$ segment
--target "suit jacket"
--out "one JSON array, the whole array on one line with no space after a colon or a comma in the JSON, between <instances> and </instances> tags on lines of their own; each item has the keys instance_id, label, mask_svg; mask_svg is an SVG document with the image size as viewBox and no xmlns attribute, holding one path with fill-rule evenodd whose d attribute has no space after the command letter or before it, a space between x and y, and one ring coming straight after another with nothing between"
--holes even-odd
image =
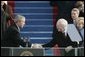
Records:
<instances>
[{"instance_id":1,"label":"suit jacket","mask_svg":"<svg viewBox=\"0 0 85 57\"><path fill-rule=\"evenodd\" d=\"M71 46L76 47L77 46L77 42L72 42L67 33L67 36L64 36L66 35L61 32L59 32L55 29L53 33L53 39L48 43L43 45L43 47L52 47L56 45L56 44L60 47L64 47Z\"/></svg>"},{"instance_id":2,"label":"suit jacket","mask_svg":"<svg viewBox=\"0 0 85 57\"><path fill-rule=\"evenodd\" d=\"M82 46L83 48L84 44L84 28L80 30L78 30L78 31L82 39L83 40L79 42L79 46L81 47Z\"/></svg>"},{"instance_id":3,"label":"suit jacket","mask_svg":"<svg viewBox=\"0 0 85 57\"><path fill-rule=\"evenodd\" d=\"M25 42L21 39L18 27L17 28L16 24L11 25L7 30L6 30L3 38L1 43L2 45L2 47L19 47L20 45L24 47L26 46L26 42ZM28 45L30 48L31 45L28 41Z\"/></svg>"}]
</instances>

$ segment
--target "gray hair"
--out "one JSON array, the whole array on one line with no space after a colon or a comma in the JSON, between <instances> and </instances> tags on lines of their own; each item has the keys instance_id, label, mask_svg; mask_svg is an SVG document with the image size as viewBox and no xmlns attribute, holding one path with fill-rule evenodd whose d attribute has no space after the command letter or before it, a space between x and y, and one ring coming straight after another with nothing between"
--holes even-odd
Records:
<instances>
[{"instance_id":1,"label":"gray hair","mask_svg":"<svg viewBox=\"0 0 85 57\"><path fill-rule=\"evenodd\" d=\"M25 20L25 17L21 15L16 15L14 19L15 23L16 22L20 20Z\"/></svg>"},{"instance_id":2,"label":"gray hair","mask_svg":"<svg viewBox=\"0 0 85 57\"><path fill-rule=\"evenodd\" d=\"M66 20L62 18L58 20L56 25L59 25L60 23L64 26L66 27L68 24L67 20Z\"/></svg>"},{"instance_id":3,"label":"gray hair","mask_svg":"<svg viewBox=\"0 0 85 57\"><path fill-rule=\"evenodd\" d=\"M66 20L62 18L58 20L56 24L57 29L60 24L61 24L65 27L63 28L67 30L68 24L67 20Z\"/></svg>"}]
</instances>

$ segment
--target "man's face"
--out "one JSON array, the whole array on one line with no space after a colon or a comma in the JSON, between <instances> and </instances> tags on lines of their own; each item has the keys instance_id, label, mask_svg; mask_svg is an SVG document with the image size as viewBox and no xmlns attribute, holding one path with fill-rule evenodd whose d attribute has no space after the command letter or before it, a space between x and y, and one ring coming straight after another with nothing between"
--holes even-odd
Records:
<instances>
[{"instance_id":1,"label":"man's face","mask_svg":"<svg viewBox=\"0 0 85 57\"><path fill-rule=\"evenodd\" d=\"M75 20L78 18L79 14L78 15L77 11L72 11L71 14L72 19Z\"/></svg>"},{"instance_id":2,"label":"man's face","mask_svg":"<svg viewBox=\"0 0 85 57\"><path fill-rule=\"evenodd\" d=\"M25 23L25 19L21 19L23 20L19 20L19 21L18 24L19 22L19 27L22 28L24 27Z\"/></svg>"},{"instance_id":3,"label":"man's face","mask_svg":"<svg viewBox=\"0 0 85 57\"><path fill-rule=\"evenodd\" d=\"M64 28L63 23L62 25L61 23L57 25L57 28L59 32L64 32L65 30L65 26Z\"/></svg>"}]
</instances>

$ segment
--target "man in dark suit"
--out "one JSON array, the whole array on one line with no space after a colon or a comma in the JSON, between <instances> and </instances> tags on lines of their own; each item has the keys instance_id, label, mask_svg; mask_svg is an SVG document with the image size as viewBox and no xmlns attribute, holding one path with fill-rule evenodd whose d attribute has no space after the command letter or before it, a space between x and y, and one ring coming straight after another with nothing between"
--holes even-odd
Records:
<instances>
[{"instance_id":1,"label":"man in dark suit","mask_svg":"<svg viewBox=\"0 0 85 57\"><path fill-rule=\"evenodd\" d=\"M11 25L5 32L3 39L1 40L2 42L1 41L2 47L19 47L20 45L24 47L25 47L27 42L25 42L21 39L20 34L20 28L24 28L23 27L25 24L25 17L20 15L16 15L14 22L15 20L15 24ZM30 47L31 45L32 44L28 42L28 46Z\"/></svg>"},{"instance_id":2,"label":"man in dark suit","mask_svg":"<svg viewBox=\"0 0 85 57\"><path fill-rule=\"evenodd\" d=\"M53 37L52 41L42 46L45 47L52 47L56 45L57 43L59 47L63 47L72 46L74 47L78 44L76 42L72 42L67 32L67 28L68 24L66 20L64 19L59 19L57 22L56 27L57 25L57 29L56 29L54 34L53 32Z\"/></svg>"},{"instance_id":3,"label":"man in dark suit","mask_svg":"<svg viewBox=\"0 0 85 57\"><path fill-rule=\"evenodd\" d=\"M57 27L57 28L53 34L53 39L48 43L43 45L43 47L52 47L56 46L57 43L58 47L62 47L63 48L64 47L66 49L61 49L61 53L62 51L64 56L65 56L69 55L69 51L70 52L73 52L71 53L70 54L70 55L74 55L74 52L73 47L77 47L77 42L72 42L67 32L67 27L68 29L67 25L68 27L68 22L64 19L63 18L58 20L56 25ZM69 48L70 48L70 49L69 50ZM57 50L56 49L56 51L57 51Z\"/></svg>"}]
</instances>

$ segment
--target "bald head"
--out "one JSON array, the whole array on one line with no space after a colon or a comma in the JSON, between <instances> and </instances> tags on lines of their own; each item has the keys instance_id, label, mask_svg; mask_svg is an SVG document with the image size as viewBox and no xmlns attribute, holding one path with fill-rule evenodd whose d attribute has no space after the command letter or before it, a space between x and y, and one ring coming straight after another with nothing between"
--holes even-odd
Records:
<instances>
[{"instance_id":1,"label":"bald head","mask_svg":"<svg viewBox=\"0 0 85 57\"><path fill-rule=\"evenodd\" d=\"M65 30L66 28L67 30L68 22L64 19L62 18L58 20L56 24L56 26L58 30L59 31L64 32Z\"/></svg>"},{"instance_id":2,"label":"bald head","mask_svg":"<svg viewBox=\"0 0 85 57\"><path fill-rule=\"evenodd\" d=\"M25 24L25 17L21 15L16 15L14 20L17 25L22 28L23 28L23 27Z\"/></svg>"}]
</instances>

